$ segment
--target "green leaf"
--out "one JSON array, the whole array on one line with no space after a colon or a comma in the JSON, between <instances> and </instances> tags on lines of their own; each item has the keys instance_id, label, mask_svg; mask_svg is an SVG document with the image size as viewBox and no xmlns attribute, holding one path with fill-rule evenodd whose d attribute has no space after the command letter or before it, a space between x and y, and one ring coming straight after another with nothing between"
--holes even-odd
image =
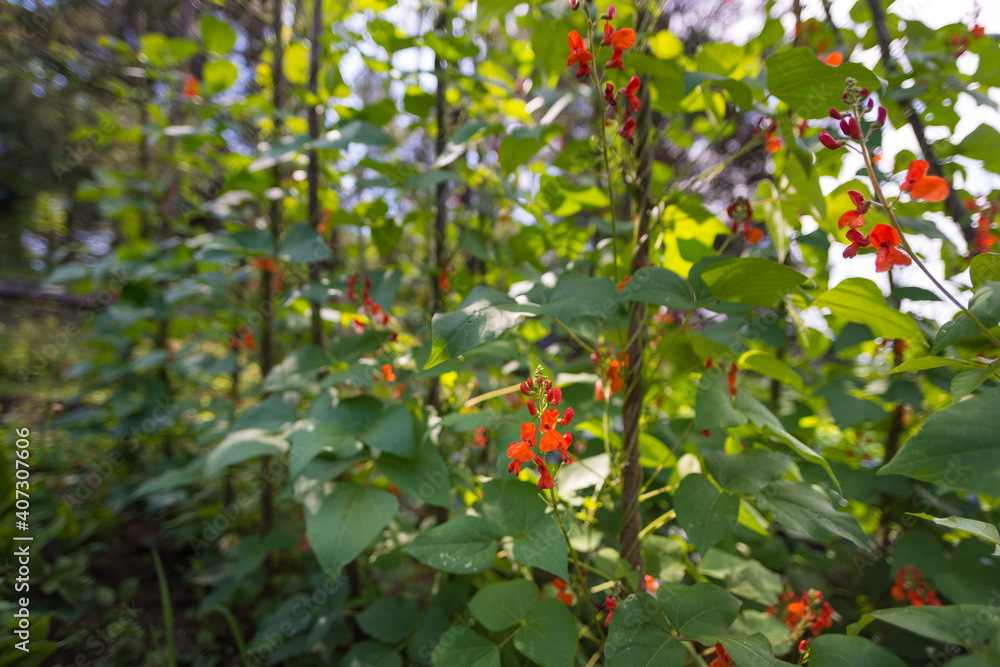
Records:
<instances>
[{"instance_id":1,"label":"green leaf","mask_svg":"<svg viewBox=\"0 0 1000 667\"><path fill-rule=\"evenodd\" d=\"M969 304L969 309L976 318L988 328L995 327L1000 321L1000 282L986 281L979 286ZM960 313L956 318L943 325L934 339L930 354L935 354L952 344L965 339L982 333L980 328L964 313Z\"/></svg>"},{"instance_id":2,"label":"green leaf","mask_svg":"<svg viewBox=\"0 0 1000 667\"><path fill-rule=\"evenodd\" d=\"M490 429L496 428L503 422L503 418L498 413L486 410L465 413L461 412L452 412L441 419L441 425L457 433L465 433L474 431L480 427L484 427Z\"/></svg>"},{"instance_id":3,"label":"green leaf","mask_svg":"<svg viewBox=\"0 0 1000 667\"><path fill-rule=\"evenodd\" d=\"M1000 547L1000 530L995 524L969 519L962 517L949 517L939 518L923 513L908 513L914 516L931 521L939 525L955 529L969 533L978 537L990 544L994 546Z\"/></svg>"},{"instance_id":4,"label":"green leaf","mask_svg":"<svg viewBox=\"0 0 1000 667\"><path fill-rule=\"evenodd\" d=\"M396 596L391 596L379 600L356 616L357 621L361 628L370 636L380 641L392 644L398 643L408 636L416 620L417 612L417 603L412 599Z\"/></svg>"},{"instance_id":5,"label":"green leaf","mask_svg":"<svg viewBox=\"0 0 1000 667\"><path fill-rule=\"evenodd\" d=\"M537 519L527 530L525 534L515 539L512 550L512 556L518 563L539 568L551 573L565 581L569 579L568 570L568 545L559 527L551 515L546 515Z\"/></svg>"},{"instance_id":6,"label":"green leaf","mask_svg":"<svg viewBox=\"0 0 1000 667\"><path fill-rule=\"evenodd\" d=\"M701 582L692 585L664 583L658 589L657 596L667 620L681 636L696 638L708 635L725 634L736 619L742 602L722 588L709 583Z\"/></svg>"},{"instance_id":7,"label":"green leaf","mask_svg":"<svg viewBox=\"0 0 1000 667\"><path fill-rule=\"evenodd\" d=\"M811 643L809 662L810 667L841 667L845 665L852 667L907 667L905 663L885 648L874 643L868 639L856 636L838 635L822 635Z\"/></svg>"},{"instance_id":8,"label":"green leaf","mask_svg":"<svg viewBox=\"0 0 1000 667\"><path fill-rule=\"evenodd\" d=\"M539 588L531 581L525 578L491 584L478 591L469 602L469 609L473 616L487 628L493 631L501 631L518 624L527 618L529 613L539 600Z\"/></svg>"},{"instance_id":9,"label":"green leaf","mask_svg":"<svg viewBox=\"0 0 1000 667\"><path fill-rule=\"evenodd\" d=\"M904 475L932 483L938 483L970 493L995 494L1000 485L1000 426L1000 410L996 410L1000 400L1000 388L962 401L930 415L918 432L907 440L893 459L879 469L878 474L891 474Z\"/></svg>"},{"instance_id":10,"label":"green leaf","mask_svg":"<svg viewBox=\"0 0 1000 667\"><path fill-rule=\"evenodd\" d=\"M432 322L433 341L430 356L423 368L427 369L458 356L484 343L494 340L517 323L521 315L537 315L536 307L518 304L515 300L502 293L479 284L471 290L456 312L434 314Z\"/></svg>"},{"instance_id":11,"label":"green leaf","mask_svg":"<svg viewBox=\"0 0 1000 667\"><path fill-rule=\"evenodd\" d=\"M408 459L414 455L414 438L412 418L406 405L398 404L390 407L381 414L369 430L361 434L360 439L370 447Z\"/></svg>"},{"instance_id":12,"label":"green leaf","mask_svg":"<svg viewBox=\"0 0 1000 667\"><path fill-rule=\"evenodd\" d=\"M881 610L870 613L874 618L934 640L971 648L986 640L1000 627L1000 617L990 607L983 605L952 605L940 606L907 607Z\"/></svg>"},{"instance_id":13,"label":"green leaf","mask_svg":"<svg viewBox=\"0 0 1000 667\"><path fill-rule=\"evenodd\" d=\"M227 467L259 456L282 454L288 449L288 443L284 438L273 435L263 429L251 428L231 432L206 456L204 468L202 475L204 479L212 479Z\"/></svg>"},{"instance_id":14,"label":"green leaf","mask_svg":"<svg viewBox=\"0 0 1000 667\"><path fill-rule=\"evenodd\" d=\"M734 493L754 494L783 476L791 464L790 458L782 454L767 451L763 449L750 449L734 455L720 451L710 452L704 455L706 469L724 489Z\"/></svg>"},{"instance_id":15,"label":"green leaf","mask_svg":"<svg viewBox=\"0 0 1000 667\"><path fill-rule=\"evenodd\" d=\"M386 453L378 458L378 469L406 495L428 504L449 508L451 499L451 482L446 464L435 446L428 439L421 441L413 458L405 458Z\"/></svg>"},{"instance_id":16,"label":"green leaf","mask_svg":"<svg viewBox=\"0 0 1000 667\"><path fill-rule=\"evenodd\" d=\"M501 667L500 650L498 646L465 625L455 625L442 635L433 652L432 659L434 667Z\"/></svg>"},{"instance_id":17,"label":"green leaf","mask_svg":"<svg viewBox=\"0 0 1000 667\"><path fill-rule=\"evenodd\" d=\"M515 129L503 139L499 149L499 159L503 174L505 178L515 171L517 167L525 163L529 160L555 136L561 133L561 127L555 126L539 126L531 128L521 128Z\"/></svg>"},{"instance_id":18,"label":"green leaf","mask_svg":"<svg viewBox=\"0 0 1000 667\"><path fill-rule=\"evenodd\" d=\"M745 424L748 420L747 416L742 412L734 407L733 400L729 388L727 376L720 367L716 366L704 372L698 383L696 398L696 413L694 429L701 430L716 428L723 428Z\"/></svg>"},{"instance_id":19,"label":"green leaf","mask_svg":"<svg viewBox=\"0 0 1000 667\"><path fill-rule=\"evenodd\" d=\"M290 436L291 448L289 459L289 475L293 479L299 476L310 462L322 453L328 453L343 458L347 458L357 455L362 448L356 436L345 433L334 425L314 419L304 419L297 423Z\"/></svg>"},{"instance_id":20,"label":"green leaf","mask_svg":"<svg viewBox=\"0 0 1000 667\"><path fill-rule=\"evenodd\" d=\"M819 542L825 542L836 536L843 537L863 549L870 548L870 541L853 515L835 510L827 494L808 484L779 480L764 488L758 501L762 509L770 509L775 520L798 535Z\"/></svg>"},{"instance_id":21,"label":"green leaf","mask_svg":"<svg viewBox=\"0 0 1000 667\"><path fill-rule=\"evenodd\" d=\"M917 371L949 366L955 366L960 363L957 360L931 356L926 356L907 360L892 369L891 373L896 373L912 371Z\"/></svg>"},{"instance_id":22,"label":"green leaf","mask_svg":"<svg viewBox=\"0 0 1000 667\"><path fill-rule=\"evenodd\" d=\"M238 70L235 64L225 61L209 61L204 66L202 70L202 75L205 86L209 93L213 94L218 93L227 89L235 83L238 75Z\"/></svg>"},{"instance_id":23,"label":"green leaf","mask_svg":"<svg viewBox=\"0 0 1000 667\"><path fill-rule=\"evenodd\" d=\"M769 640L763 635L758 633L747 637L722 637L718 639L734 662L735 667L761 667L786 666L790 663L777 660L773 654Z\"/></svg>"},{"instance_id":24,"label":"green leaf","mask_svg":"<svg viewBox=\"0 0 1000 667\"><path fill-rule=\"evenodd\" d=\"M793 387L802 392L804 388L802 378L789 367L786 363L774 356L758 350L750 350L739 357L738 364L741 369L750 370Z\"/></svg>"},{"instance_id":25,"label":"green leaf","mask_svg":"<svg viewBox=\"0 0 1000 667\"><path fill-rule=\"evenodd\" d=\"M593 277L578 273L567 273L562 276L554 287L537 295L540 313L554 317L567 322L575 319L597 317L609 321L618 313L619 295L618 290L611 279L606 277Z\"/></svg>"},{"instance_id":26,"label":"green leaf","mask_svg":"<svg viewBox=\"0 0 1000 667\"><path fill-rule=\"evenodd\" d=\"M331 255L324 238L310 225L306 223L298 223L288 229L278 251L278 257L283 260L291 262L311 264L329 259Z\"/></svg>"},{"instance_id":27,"label":"green leaf","mask_svg":"<svg viewBox=\"0 0 1000 667\"><path fill-rule=\"evenodd\" d=\"M870 280L863 278L850 278L839 283L836 287L817 297L813 305L829 308L834 315L848 321L866 325L874 335L889 339L902 339L924 345L926 340L911 316L888 306L879 288Z\"/></svg>"},{"instance_id":28,"label":"green leaf","mask_svg":"<svg viewBox=\"0 0 1000 667\"><path fill-rule=\"evenodd\" d=\"M388 647L373 641L365 640L354 644L347 652L339 664L343 667L402 667L403 663L402 656Z\"/></svg>"},{"instance_id":29,"label":"green leaf","mask_svg":"<svg viewBox=\"0 0 1000 667\"><path fill-rule=\"evenodd\" d=\"M306 533L311 547L327 575L332 578L336 578L344 566L356 558L382 531L395 514L398 506L396 498L388 492L347 482L335 483L332 489L319 504L305 503Z\"/></svg>"},{"instance_id":30,"label":"green leaf","mask_svg":"<svg viewBox=\"0 0 1000 667\"><path fill-rule=\"evenodd\" d=\"M318 372L329 365L329 361L321 349L312 345L308 345L297 350L273 367L266 377L261 390L267 392L282 391L288 389L300 390L315 377Z\"/></svg>"},{"instance_id":31,"label":"green leaf","mask_svg":"<svg viewBox=\"0 0 1000 667\"><path fill-rule=\"evenodd\" d=\"M481 518L469 515L461 515L421 533L403 550L422 563L438 570L458 574L472 574L484 571L493 565L496 554L496 540L486 524Z\"/></svg>"},{"instance_id":32,"label":"green leaf","mask_svg":"<svg viewBox=\"0 0 1000 667\"><path fill-rule=\"evenodd\" d=\"M780 301L807 278L803 274L782 264L762 258L747 257L745 258L729 258L714 262L704 268L701 273L701 278L711 291L720 301L733 302L762 307L771 306Z\"/></svg>"},{"instance_id":33,"label":"green leaf","mask_svg":"<svg viewBox=\"0 0 1000 667\"><path fill-rule=\"evenodd\" d=\"M1000 282L1000 254L994 253L986 253L975 256L972 260L970 266L970 275L974 291L982 284L987 281L993 281Z\"/></svg>"},{"instance_id":34,"label":"green leaf","mask_svg":"<svg viewBox=\"0 0 1000 667\"><path fill-rule=\"evenodd\" d=\"M952 401L956 403L970 393L974 391L987 380L995 376L1000 369L1000 359L987 366L963 371L957 374L952 380L951 385Z\"/></svg>"},{"instance_id":35,"label":"green leaf","mask_svg":"<svg viewBox=\"0 0 1000 667\"><path fill-rule=\"evenodd\" d=\"M515 648L535 663L544 667L572 667L575 663L575 657L577 646L577 631L576 622L565 604L554 598L545 598L538 602L529 614L523 626L512 638Z\"/></svg>"},{"instance_id":36,"label":"green leaf","mask_svg":"<svg viewBox=\"0 0 1000 667\"><path fill-rule=\"evenodd\" d=\"M620 294L620 300L625 301L635 301L660 305L679 310L693 310L696 306L691 288L687 281L675 273L662 267L653 266L642 268L635 272Z\"/></svg>"},{"instance_id":37,"label":"green leaf","mask_svg":"<svg viewBox=\"0 0 1000 667\"><path fill-rule=\"evenodd\" d=\"M766 59L768 91L789 105L798 116L809 119L817 119L826 117L831 107L842 107L841 97L845 89L847 77L853 77L857 82L858 87L866 87L873 91L881 90L881 82L871 71L857 63L845 62L835 67L822 62L811 49L803 47L780 51Z\"/></svg>"},{"instance_id":38,"label":"green leaf","mask_svg":"<svg viewBox=\"0 0 1000 667\"><path fill-rule=\"evenodd\" d=\"M805 460L821 466L839 491L840 484L828 462L813 450L786 431L779 419L749 392L745 390L737 393L736 404L740 411L748 417L749 421L761 429L766 428L797 453Z\"/></svg>"},{"instance_id":39,"label":"green leaf","mask_svg":"<svg viewBox=\"0 0 1000 667\"><path fill-rule=\"evenodd\" d=\"M359 436L368 429L372 427L383 413L383 407L381 402L372 396L363 395L341 400L335 403L332 393L325 393L319 395L306 411L306 417L326 422L346 433Z\"/></svg>"},{"instance_id":40,"label":"green leaf","mask_svg":"<svg viewBox=\"0 0 1000 667\"><path fill-rule=\"evenodd\" d=\"M678 522L701 555L719 542L735 535L735 527L738 523L739 499L736 495L720 491L708 480L700 474L692 473L682 479L674 495L674 503Z\"/></svg>"},{"instance_id":41,"label":"green leaf","mask_svg":"<svg viewBox=\"0 0 1000 667\"><path fill-rule=\"evenodd\" d=\"M659 602L652 596L646 593L638 593L626 598L612 615L605 650L608 667L683 667L687 658L687 653L679 641L675 639Z\"/></svg>"},{"instance_id":42,"label":"green leaf","mask_svg":"<svg viewBox=\"0 0 1000 667\"><path fill-rule=\"evenodd\" d=\"M498 536L524 536L546 513L548 506L540 496L537 485L510 477L500 479L494 479L482 486L482 499L480 505L480 512L487 526Z\"/></svg>"},{"instance_id":43,"label":"green leaf","mask_svg":"<svg viewBox=\"0 0 1000 667\"><path fill-rule=\"evenodd\" d=\"M698 566L700 571L707 576L722 580L727 590L737 596L768 606L775 604L782 590L782 584L780 576L764 567L760 562L728 553L719 548L712 548L702 559Z\"/></svg>"},{"instance_id":44,"label":"green leaf","mask_svg":"<svg viewBox=\"0 0 1000 667\"><path fill-rule=\"evenodd\" d=\"M200 30L203 44L208 51L221 55L227 54L235 46L236 36L235 30L227 23L208 13L203 13L200 19Z\"/></svg>"}]
</instances>

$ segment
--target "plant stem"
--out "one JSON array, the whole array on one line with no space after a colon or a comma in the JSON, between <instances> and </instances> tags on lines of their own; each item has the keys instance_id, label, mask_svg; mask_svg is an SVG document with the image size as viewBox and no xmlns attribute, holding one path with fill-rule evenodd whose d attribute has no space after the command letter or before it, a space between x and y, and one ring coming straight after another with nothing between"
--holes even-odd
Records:
<instances>
[{"instance_id":1,"label":"plant stem","mask_svg":"<svg viewBox=\"0 0 1000 667\"><path fill-rule=\"evenodd\" d=\"M607 190L609 198L612 229L612 245L614 258L613 265L613 275L615 283L619 283L617 265L618 256L616 206L611 172L606 129L606 108L600 81L597 75L596 60L596 50L594 36L594 23L590 14L589 2L584 1L584 6L587 17L589 39L591 48L595 50L594 67L591 68L591 79L594 85L600 111L600 133L603 159L607 184Z\"/></svg>"},{"instance_id":2,"label":"plant stem","mask_svg":"<svg viewBox=\"0 0 1000 667\"><path fill-rule=\"evenodd\" d=\"M566 530L561 512L558 507L558 497L554 488L549 490L550 494L546 499L552 507L556 515L556 522L566 542L568 550L574 566L574 572L579 588L589 607L592 615L592 619L596 621L598 617L596 610L590 597L588 589L581 573L582 571L575 550L570 544L569 536ZM598 629L603 639L605 635L603 626L597 622Z\"/></svg>"}]
</instances>

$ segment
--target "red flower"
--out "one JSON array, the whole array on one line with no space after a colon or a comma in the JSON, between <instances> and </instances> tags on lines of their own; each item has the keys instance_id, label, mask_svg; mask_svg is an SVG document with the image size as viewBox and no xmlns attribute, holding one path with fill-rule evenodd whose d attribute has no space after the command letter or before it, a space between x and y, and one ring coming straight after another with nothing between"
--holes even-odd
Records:
<instances>
[{"instance_id":1,"label":"red flower","mask_svg":"<svg viewBox=\"0 0 1000 667\"><path fill-rule=\"evenodd\" d=\"M635 143L634 142L633 134L635 129L635 121L631 118L626 119L618 133L621 136L631 144Z\"/></svg>"},{"instance_id":2,"label":"red flower","mask_svg":"<svg viewBox=\"0 0 1000 667\"><path fill-rule=\"evenodd\" d=\"M610 597L607 597L604 602L604 606L608 613L607 614L604 625L607 627L609 626L612 616L617 607L617 603L615 599Z\"/></svg>"},{"instance_id":3,"label":"red flower","mask_svg":"<svg viewBox=\"0 0 1000 667\"><path fill-rule=\"evenodd\" d=\"M646 591L651 594L655 594L660 586L660 584L655 578L650 575L645 575L644 580Z\"/></svg>"},{"instance_id":4,"label":"red flower","mask_svg":"<svg viewBox=\"0 0 1000 667\"><path fill-rule=\"evenodd\" d=\"M633 112L638 112L641 108L641 100L636 96L640 88L641 82L637 75L633 75L626 86L623 88L619 89L619 93L626 98Z\"/></svg>"},{"instance_id":5,"label":"red flower","mask_svg":"<svg viewBox=\"0 0 1000 667\"><path fill-rule=\"evenodd\" d=\"M252 262L252 266L263 271L274 273L277 269L275 262L270 257L258 257Z\"/></svg>"},{"instance_id":6,"label":"red flower","mask_svg":"<svg viewBox=\"0 0 1000 667\"><path fill-rule=\"evenodd\" d=\"M513 459L509 466L507 471L517 474L520 472L521 464L531 461L536 457L532 449L535 443L536 429L534 423L524 423L521 427L521 441L510 444L507 450L507 457Z\"/></svg>"},{"instance_id":7,"label":"red flower","mask_svg":"<svg viewBox=\"0 0 1000 667\"><path fill-rule=\"evenodd\" d=\"M574 597L572 593L567 590L567 584L560 579L556 579L553 583L553 586L557 589L556 598L563 602L567 606L571 606L574 601Z\"/></svg>"},{"instance_id":8,"label":"red flower","mask_svg":"<svg viewBox=\"0 0 1000 667\"><path fill-rule=\"evenodd\" d=\"M974 24L973 28L972 28L971 32L973 39L977 39L982 38L985 34L985 28L978 24Z\"/></svg>"},{"instance_id":9,"label":"red flower","mask_svg":"<svg viewBox=\"0 0 1000 667\"><path fill-rule=\"evenodd\" d=\"M729 390L732 398L737 394L736 380L736 376L738 368L736 363L734 362L731 367L728 374L728 380Z\"/></svg>"},{"instance_id":10,"label":"red flower","mask_svg":"<svg viewBox=\"0 0 1000 667\"><path fill-rule=\"evenodd\" d=\"M396 380L396 376L393 371L391 364L384 364L381 369L382 375L384 380L388 382L393 382Z\"/></svg>"},{"instance_id":11,"label":"red flower","mask_svg":"<svg viewBox=\"0 0 1000 667\"><path fill-rule=\"evenodd\" d=\"M622 58L624 51L631 49L636 42L636 33L631 29L611 30L610 24L605 23L605 35L602 45L613 47L613 55L612 60L607 63L606 68L625 70Z\"/></svg>"},{"instance_id":12,"label":"red flower","mask_svg":"<svg viewBox=\"0 0 1000 667\"><path fill-rule=\"evenodd\" d=\"M732 660L721 643L716 643L715 648L717 657L710 663L709 667L734 667Z\"/></svg>"},{"instance_id":13,"label":"red flower","mask_svg":"<svg viewBox=\"0 0 1000 667\"><path fill-rule=\"evenodd\" d=\"M861 248L868 247L871 245L869 239L856 229L852 228L847 231L847 238L852 242L845 250L843 254L843 258L852 258L856 256Z\"/></svg>"},{"instance_id":14,"label":"red flower","mask_svg":"<svg viewBox=\"0 0 1000 667\"><path fill-rule=\"evenodd\" d=\"M590 68L589 64L594 58L592 54L588 52L585 42L578 32L574 30L569 33L568 38L570 53L566 66L578 65L577 78L583 78L590 75Z\"/></svg>"},{"instance_id":15,"label":"red flower","mask_svg":"<svg viewBox=\"0 0 1000 667\"><path fill-rule=\"evenodd\" d=\"M783 143L781 139L777 137L771 136L767 136L765 142L765 151L768 153L776 153L782 147Z\"/></svg>"},{"instance_id":16,"label":"red flower","mask_svg":"<svg viewBox=\"0 0 1000 667\"><path fill-rule=\"evenodd\" d=\"M910 165L903 184L900 189L905 192L909 192L914 200L918 199L930 202L939 202L945 200L948 196L950 187L947 181L941 177L925 175L930 165L925 160L914 160Z\"/></svg>"},{"instance_id":17,"label":"red flower","mask_svg":"<svg viewBox=\"0 0 1000 667\"><path fill-rule=\"evenodd\" d=\"M550 489L554 488L554 481L545 464L541 457L535 457L534 461L540 475L538 486L539 490Z\"/></svg>"},{"instance_id":18,"label":"red flower","mask_svg":"<svg viewBox=\"0 0 1000 667\"><path fill-rule=\"evenodd\" d=\"M845 146L847 143L841 140L836 140L825 130L820 132L818 139L827 149L835 150Z\"/></svg>"},{"instance_id":19,"label":"red flower","mask_svg":"<svg viewBox=\"0 0 1000 667\"><path fill-rule=\"evenodd\" d=\"M614 85L611 83L607 83L605 87L604 96L605 101L611 108L617 107L617 104Z\"/></svg>"},{"instance_id":20,"label":"red flower","mask_svg":"<svg viewBox=\"0 0 1000 667\"><path fill-rule=\"evenodd\" d=\"M894 266L907 266L911 264L911 258L896 247L901 243L900 236L894 227L884 224L878 224L869 235L869 240L872 246L879 249L876 258L876 272L887 272Z\"/></svg>"},{"instance_id":21,"label":"red flower","mask_svg":"<svg viewBox=\"0 0 1000 667\"><path fill-rule=\"evenodd\" d=\"M183 92L184 97L191 99L198 95L199 89L199 81L197 77L193 75L188 75L185 81Z\"/></svg>"},{"instance_id":22,"label":"red flower","mask_svg":"<svg viewBox=\"0 0 1000 667\"><path fill-rule=\"evenodd\" d=\"M487 444L488 440L485 427L480 427L476 429L474 439L474 446L479 447L483 447Z\"/></svg>"}]
</instances>

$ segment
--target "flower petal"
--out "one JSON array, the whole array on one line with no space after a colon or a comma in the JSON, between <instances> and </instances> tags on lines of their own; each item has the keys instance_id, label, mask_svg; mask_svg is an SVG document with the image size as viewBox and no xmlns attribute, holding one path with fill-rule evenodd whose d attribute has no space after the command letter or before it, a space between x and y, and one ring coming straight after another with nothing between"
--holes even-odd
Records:
<instances>
[{"instance_id":1,"label":"flower petal","mask_svg":"<svg viewBox=\"0 0 1000 667\"><path fill-rule=\"evenodd\" d=\"M943 178L935 176L925 176L912 185L910 192L913 198L931 202L937 202L944 201L948 196L950 188L948 181Z\"/></svg>"},{"instance_id":2,"label":"flower petal","mask_svg":"<svg viewBox=\"0 0 1000 667\"><path fill-rule=\"evenodd\" d=\"M616 30L607 40L607 44L616 49L627 50L633 47L636 42L636 35L633 29L627 29Z\"/></svg>"}]
</instances>

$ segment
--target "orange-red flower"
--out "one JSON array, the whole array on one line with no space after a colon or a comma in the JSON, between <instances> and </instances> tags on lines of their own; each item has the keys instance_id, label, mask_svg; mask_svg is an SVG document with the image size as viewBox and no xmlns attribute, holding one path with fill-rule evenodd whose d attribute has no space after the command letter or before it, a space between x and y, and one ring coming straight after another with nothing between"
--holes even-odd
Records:
<instances>
[{"instance_id":1,"label":"orange-red flower","mask_svg":"<svg viewBox=\"0 0 1000 667\"><path fill-rule=\"evenodd\" d=\"M721 643L716 643L715 648L717 657L710 663L709 667L734 667L732 660Z\"/></svg>"},{"instance_id":2,"label":"orange-red flower","mask_svg":"<svg viewBox=\"0 0 1000 667\"><path fill-rule=\"evenodd\" d=\"M636 42L636 35L634 30L628 28L617 30L612 30L609 23L606 23L604 40L601 45L613 47L613 55L612 60L607 63L606 69L625 69L622 59L624 51L631 49Z\"/></svg>"},{"instance_id":3,"label":"orange-red flower","mask_svg":"<svg viewBox=\"0 0 1000 667\"><path fill-rule=\"evenodd\" d=\"M604 606L608 613L607 614L604 624L607 628L610 624L612 616L617 607L617 602L614 598L608 597L604 601Z\"/></svg>"},{"instance_id":4,"label":"orange-red flower","mask_svg":"<svg viewBox=\"0 0 1000 667\"><path fill-rule=\"evenodd\" d=\"M199 89L199 81L197 77L189 74L186 79L183 91L184 96L189 99L198 95Z\"/></svg>"},{"instance_id":5,"label":"orange-red flower","mask_svg":"<svg viewBox=\"0 0 1000 667\"><path fill-rule=\"evenodd\" d=\"M843 63L844 59L843 54L837 51L834 51L824 57L820 56L820 59L832 66L838 66Z\"/></svg>"},{"instance_id":6,"label":"orange-red flower","mask_svg":"<svg viewBox=\"0 0 1000 667\"><path fill-rule=\"evenodd\" d=\"M622 292L625 287L631 279L632 275L626 275L622 281L618 284L618 292Z\"/></svg>"},{"instance_id":7,"label":"orange-red flower","mask_svg":"<svg viewBox=\"0 0 1000 667\"><path fill-rule=\"evenodd\" d=\"M843 229L845 226L853 228L859 228L864 226L865 223L863 215L870 209L871 203L866 200L860 192L849 189L848 194L856 207L855 210L851 210L844 213L840 218L838 223L839 229Z\"/></svg>"},{"instance_id":8,"label":"orange-red flower","mask_svg":"<svg viewBox=\"0 0 1000 667\"><path fill-rule=\"evenodd\" d=\"M894 266L907 266L911 264L911 260L909 256L901 251L897 247L901 242L900 236L894 227L884 224L878 224L869 235L869 240L872 246L878 249L876 260L876 272L887 272Z\"/></svg>"},{"instance_id":9,"label":"orange-red flower","mask_svg":"<svg viewBox=\"0 0 1000 667\"><path fill-rule=\"evenodd\" d=\"M772 154L778 152L783 144L782 140L778 137L770 136L765 138L765 151Z\"/></svg>"},{"instance_id":10,"label":"orange-red flower","mask_svg":"<svg viewBox=\"0 0 1000 667\"><path fill-rule=\"evenodd\" d=\"M923 580L919 568L912 566L903 566L898 570L894 580L894 584L890 591L893 598L900 601L905 600L909 602L911 606L941 606L940 602L936 595L936 591L928 586L927 582Z\"/></svg>"},{"instance_id":11,"label":"orange-red flower","mask_svg":"<svg viewBox=\"0 0 1000 667\"><path fill-rule=\"evenodd\" d=\"M947 181L939 176L926 176L929 165L925 160L914 160L910 165L903 184L900 189L905 192L909 192L912 198L932 202L939 202L945 200L948 196L950 187Z\"/></svg>"},{"instance_id":12,"label":"orange-red flower","mask_svg":"<svg viewBox=\"0 0 1000 667\"><path fill-rule=\"evenodd\" d=\"M646 574L644 577L645 588L647 592L651 594L655 594L660 586L660 583L651 575Z\"/></svg>"},{"instance_id":13,"label":"orange-red flower","mask_svg":"<svg viewBox=\"0 0 1000 667\"><path fill-rule=\"evenodd\" d=\"M626 86L620 89L619 88L619 93L626 98L632 111L637 113L641 108L641 101L637 95L641 85L640 79L637 75L633 75Z\"/></svg>"},{"instance_id":14,"label":"orange-red flower","mask_svg":"<svg viewBox=\"0 0 1000 667\"><path fill-rule=\"evenodd\" d=\"M562 579L557 579L553 582L553 586L557 589L556 598L563 602L567 606L572 606L575 599L573 593L567 590L567 585Z\"/></svg>"},{"instance_id":15,"label":"orange-red flower","mask_svg":"<svg viewBox=\"0 0 1000 667\"><path fill-rule=\"evenodd\" d=\"M384 364L381 369L382 375L384 380L389 382L393 382L396 380L396 376L393 371L391 364Z\"/></svg>"},{"instance_id":16,"label":"orange-red flower","mask_svg":"<svg viewBox=\"0 0 1000 667\"><path fill-rule=\"evenodd\" d=\"M536 457L532 449L535 443L536 428L534 423L524 423L521 427L521 441L509 444L507 451L507 457L512 459L507 471L517 474L520 472L521 464L531 461Z\"/></svg>"},{"instance_id":17,"label":"orange-red flower","mask_svg":"<svg viewBox=\"0 0 1000 667\"><path fill-rule=\"evenodd\" d=\"M852 242L845 250L843 254L843 258L852 258L856 256L861 248L868 247L871 245L870 239L854 228L850 228L847 233L847 238Z\"/></svg>"},{"instance_id":18,"label":"orange-red flower","mask_svg":"<svg viewBox=\"0 0 1000 667\"><path fill-rule=\"evenodd\" d=\"M258 257L252 262L252 266L263 271L274 273L277 269L275 262L270 257Z\"/></svg>"},{"instance_id":19,"label":"orange-red flower","mask_svg":"<svg viewBox=\"0 0 1000 667\"><path fill-rule=\"evenodd\" d=\"M633 134L636 126L636 124L633 118L627 118L624 122L618 134L631 144L635 143L634 142Z\"/></svg>"},{"instance_id":20,"label":"orange-red flower","mask_svg":"<svg viewBox=\"0 0 1000 667\"><path fill-rule=\"evenodd\" d=\"M590 75L590 67L589 63L593 61L593 54L589 53L586 45L583 39L575 29L568 34L568 41L570 49L570 54L567 62L567 66L578 65L577 78L583 78Z\"/></svg>"}]
</instances>

